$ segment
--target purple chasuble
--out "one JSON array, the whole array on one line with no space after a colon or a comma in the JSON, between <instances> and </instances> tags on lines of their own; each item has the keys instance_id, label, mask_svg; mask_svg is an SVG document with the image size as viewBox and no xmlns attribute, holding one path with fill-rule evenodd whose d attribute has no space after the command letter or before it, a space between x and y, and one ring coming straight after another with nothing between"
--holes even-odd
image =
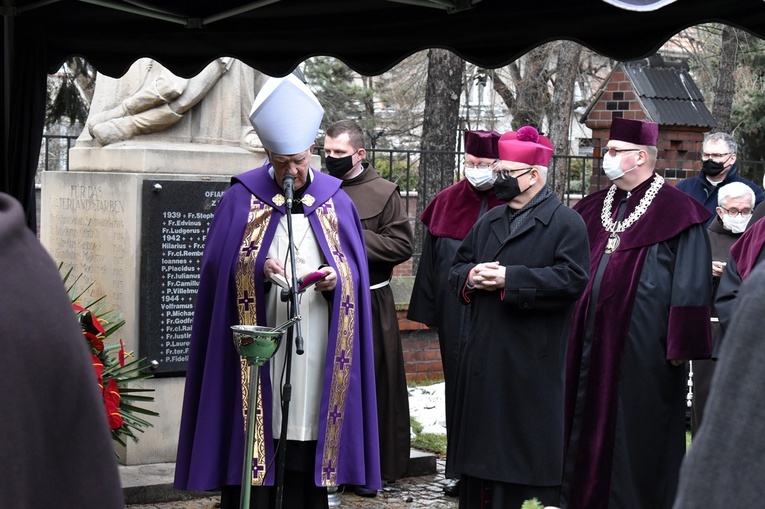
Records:
<instances>
[{"instance_id":1,"label":"purple chasuble","mask_svg":"<svg viewBox=\"0 0 765 509\"><path fill-rule=\"evenodd\" d=\"M175 488L191 490L215 490L225 485L241 485L245 428L242 398L242 363L233 343L230 326L238 323L241 310L253 311L258 325L266 325L264 263L284 208L272 200L283 192L263 166L234 177L231 188L224 194L214 216L206 241L192 331L175 477ZM373 353L368 269L360 221L351 200L340 188L340 181L313 170L313 179L303 196L304 211L326 260L338 273L338 287L333 291L320 413L319 432L315 468L316 486L350 484L379 489L381 485L377 428ZM263 478L263 468L275 464L271 420L271 390L267 363L261 370L262 421L258 427L265 446L265 457L253 460L253 478L272 486L275 466ZM236 273L242 270L243 255L252 255L254 284L244 293ZM243 243L244 236L258 227L263 230L255 243ZM314 202L307 204L306 195L313 196Z\"/></svg>"},{"instance_id":2,"label":"purple chasuble","mask_svg":"<svg viewBox=\"0 0 765 509\"><path fill-rule=\"evenodd\" d=\"M644 214L621 234L619 246L610 256L597 289L593 288L609 236L602 224L601 213L609 187L587 196L574 206L586 223L590 245L592 276L584 293L577 303L573 314L566 371L566 441L571 440L573 412L582 405L582 417L568 503L571 508L607 508L608 502L616 426L620 378L633 307L645 261L651 246L674 238L693 225L704 225L710 213L698 202L668 184L664 183ZM709 328L710 306L673 306L668 303L669 311L666 339L667 360L679 359L708 358L711 352L711 337ZM624 214L625 219L633 212L654 180L650 178L633 189L629 197ZM580 371L585 361L587 388L584 398L577 399ZM615 218L621 201L627 193L617 189L613 202L611 220ZM593 320L591 338L586 337L588 317ZM597 303L590 302L594 289L598 296Z\"/></svg>"},{"instance_id":3,"label":"purple chasuble","mask_svg":"<svg viewBox=\"0 0 765 509\"><path fill-rule=\"evenodd\" d=\"M487 210L506 203L497 199L493 188L482 191L476 190L466 178L445 189L436 196L421 214L420 219L425 225L433 236L450 238L460 240L464 239L469 231L479 218L483 201L487 201Z\"/></svg>"}]
</instances>

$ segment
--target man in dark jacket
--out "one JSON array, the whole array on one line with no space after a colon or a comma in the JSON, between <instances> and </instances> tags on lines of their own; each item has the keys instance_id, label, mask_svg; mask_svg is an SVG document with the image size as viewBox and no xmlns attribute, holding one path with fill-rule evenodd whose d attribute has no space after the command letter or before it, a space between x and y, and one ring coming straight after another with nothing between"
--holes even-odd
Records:
<instances>
[{"instance_id":1,"label":"man in dark jacket","mask_svg":"<svg viewBox=\"0 0 765 509\"><path fill-rule=\"evenodd\" d=\"M733 182L742 182L751 188L755 194L755 206L765 200L765 195L756 184L742 177L738 173L736 164L737 158L737 144L734 138L727 133L717 132L706 137L703 143L702 162L702 171L698 176L686 179L678 183L676 188L691 196L701 203L713 214L706 223L709 227L715 218L715 210L718 204L718 190L722 187Z\"/></svg>"},{"instance_id":2,"label":"man in dark jacket","mask_svg":"<svg viewBox=\"0 0 765 509\"><path fill-rule=\"evenodd\" d=\"M751 217L754 200L754 193L749 186L741 182L734 182L721 188L718 194L719 204L716 210L716 220L712 222L707 231L711 245L713 285L712 302L714 301L723 271L730 256L730 250L733 245L743 233ZM694 436L701 424L716 362L712 360L700 360L692 362L693 396L691 418L691 426ZM719 326L716 309L713 305L711 326L713 345L717 340L719 333Z\"/></svg>"},{"instance_id":3,"label":"man in dark jacket","mask_svg":"<svg viewBox=\"0 0 765 509\"><path fill-rule=\"evenodd\" d=\"M460 508L482 508L488 497L493 508L518 508L526 499L536 498L546 505L557 505L563 465L564 372L569 325L574 304L586 287L589 271L589 251L585 225L580 216L563 205L546 184L547 166L553 154L552 143L531 127L525 127L506 134L499 139L499 166L495 171L494 187L498 198L508 204L488 211L470 231L457 252L449 279L452 288L462 303L471 306L470 333L458 379L457 436L455 470L460 473Z\"/></svg>"}]
</instances>

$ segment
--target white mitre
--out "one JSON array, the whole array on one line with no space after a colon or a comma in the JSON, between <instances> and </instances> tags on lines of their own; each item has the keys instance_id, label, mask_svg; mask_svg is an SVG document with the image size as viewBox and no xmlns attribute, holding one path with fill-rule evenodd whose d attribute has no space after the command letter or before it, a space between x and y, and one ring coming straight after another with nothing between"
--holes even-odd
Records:
<instances>
[{"instance_id":1,"label":"white mitre","mask_svg":"<svg viewBox=\"0 0 765 509\"><path fill-rule=\"evenodd\" d=\"M297 154L308 149L315 141L324 111L318 100L308 87L292 73L283 78L270 78L259 91L250 113L250 120L264 148L273 153L283 155Z\"/></svg>"}]
</instances>

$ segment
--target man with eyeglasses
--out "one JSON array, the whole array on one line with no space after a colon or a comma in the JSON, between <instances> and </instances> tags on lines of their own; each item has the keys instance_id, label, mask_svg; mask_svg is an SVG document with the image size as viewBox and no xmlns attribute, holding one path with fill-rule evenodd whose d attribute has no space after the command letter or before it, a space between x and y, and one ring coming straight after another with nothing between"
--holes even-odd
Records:
<instances>
[{"instance_id":1,"label":"man with eyeglasses","mask_svg":"<svg viewBox=\"0 0 765 509\"><path fill-rule=\"evenodd\" d=\"M501 136L498 145L500 161L494 170L496 195L507 205L490 210L472 228L457 251L449 278L452 289L462 303L470 307L470 334L461 359L453 424L457 427L453 469L460 474L460 509L485 507L488 500L493 508L519 508L526 499L536 498L544 505L557 505L563 464L565 361L571 315L575 303L586 287L589 274L589 251L585 225L580 216L561 202L546 183L547 167L553 154L553 144L532 127L527 126Z\"/></svg>"},{"instance_id":2,"label":"man with eyeglasses","mask_svg":"<svg viewBox=\"0 0 765 509\"><path fill-rule=\"evenodd\" d=\"M426 235L411 296L407 317L437 330L444 374L447 441L446 478L451 480L444 489L446 494L455 497L459 495L459 482L453 470L453 444L456 440L451 423L454 418L455 392L460 354L467 341L469 329L468 308L461 305L451 290L448 281L448 276L456 250L473 225L489 210L505 203L497 199L492 185L494 181L492 170L497 167L499 133L494 131L474 130L464 132L465 156L463 166L465 178L440 192L423 211L420 218L426 228Z\"/></svg>"},{"instance_id":3,"label":"man with eyeglasses","mask_svg":"<svg viewBox=\"0 0 765 509\"><path fill-rule=\"evenodd\" d=\"M674 497L679 469L685 453L686 368L683 360L710 357L711 256L705 225L710 214L702 205L665 182L654 170L657 156L658 123L613 118L602 166L613 185L587 196L574 206L586 222L591 249L590 283L574 312L566 372L567 451L560 506L566 509L617 508L623 509L670 508Z\"/></svg>"},{"instance_id":4,"label":"man with eyeglasses","mask_svg":"<svg viewBox=\"0 0 765 509\"><path fill-rule=\"evenodd\" d=\"M714 348L719 357L726 355L726 347L723 343L725 332L731 325L735 303L737 299L739 288L756 266L761 265L765 257L765 220L759 220L750 225L731 248L731 256L724 268L720 281L715 302L715 306L718 312L720 328L720 339Z\"/></svg>"},{"instance_id":5,"label":"man with eyeglasses","mask_svg":"<svg viewBox=\"0 0 765 509\"><path fill-rule=\"evenodd\" d=\"M716 132L707 136L702 145L702 169L700 174L695 177L685 179L679 182L676 187L701 203L713 214L707 222L707 226L711 225L715 217L715 210L718 204L718 190L722 187L733 182L742 182L751 188L755 194L755 207L765 199L765 194L756 184L740 176L737 170L737 143L731 135L723 132Z\"/></svg>"},{"instance_id":6,"label":"man with eyeglasses","mask_svg":"<svg viewBox=\"0 0 765 509\"><path fill-rule=\"evenodd\" d=\"M715 298L723 272L730 257L731 248L744 232L751 217L754 201L754 193L749 186L741 182L734 182L720 188L718 195L719 204L716 210L716 217L707 230L711 245L713 286L712 301ZM691 416L691 431L695 435L702 421L716 362L711 360L698 360L693 362L693 376ZM713 305L711 326L713 345L716 352L720 332L716 309Z\"/></svg>"}]
</instances>

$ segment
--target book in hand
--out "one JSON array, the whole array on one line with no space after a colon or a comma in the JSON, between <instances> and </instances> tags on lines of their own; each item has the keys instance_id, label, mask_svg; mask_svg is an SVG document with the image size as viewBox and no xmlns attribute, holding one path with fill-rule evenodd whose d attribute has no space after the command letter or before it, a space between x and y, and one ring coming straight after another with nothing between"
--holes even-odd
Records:
<instances>
[{"instance_id":1,"label":"book in hand","mask_svg":"<svg viewBox=\"0 0 765 509\"><path fill-rule=\"evenodd\" d=\"M310 287L318 283L324 279L326 275L324 272L318 271L312 271L298 278L298 293L301 293ZM275 274L270 277L271 281L276 284L285 289L290 289L290 283L283 275Z\"/></svg>"}]
</instances>

